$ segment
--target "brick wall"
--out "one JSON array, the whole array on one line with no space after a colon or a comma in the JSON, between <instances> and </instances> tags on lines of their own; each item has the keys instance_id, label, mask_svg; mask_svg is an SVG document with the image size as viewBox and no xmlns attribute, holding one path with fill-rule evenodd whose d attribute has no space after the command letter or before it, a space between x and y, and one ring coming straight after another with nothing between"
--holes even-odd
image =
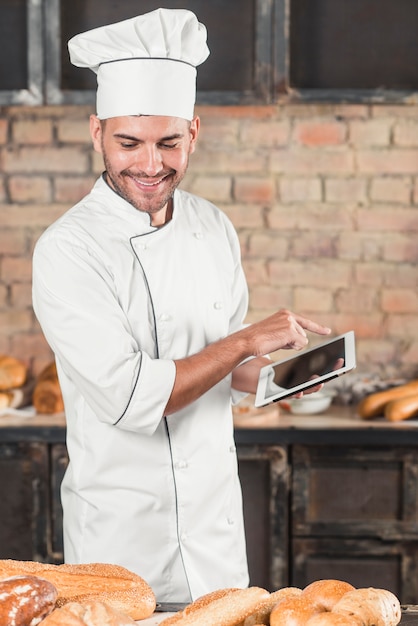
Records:
<instances>
[{"instance_id":1,"label":"brick wall","mask_svg":"<svg viewBox=\"0 0 418 626\"><path fill-rule=\"evenodd\" d=\"M258 319L285 306L332 326L337 334L353 328L356 332L359 365L361 370L418 375L418 106L394 106L286 104L273 107L198 107L203 126L198 147L182 187L212 200L230 216L239 233L251 298L249 321ZM25 359L35 373L52 358L31 309L31 259L34 243L45 227L88 191L102 168L101 158L92 151L88 131L89 107L0 107L0 351Z\"/></svg>"}]
</instances>

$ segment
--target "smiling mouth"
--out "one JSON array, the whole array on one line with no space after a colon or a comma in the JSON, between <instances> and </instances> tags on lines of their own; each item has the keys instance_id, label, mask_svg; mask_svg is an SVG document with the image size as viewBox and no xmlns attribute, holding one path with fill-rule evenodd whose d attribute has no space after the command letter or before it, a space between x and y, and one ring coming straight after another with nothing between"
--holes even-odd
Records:
<instances>
[{"instance_id":1,"label":"smiling mouth","mask_svg":"<svg viewBox=\"0 0 418 626\"><path fill-rule=\"evenodd\" d=\"M156 187L168 177L168 173L156 180L151 180L153 181L141 179L134 176L131 176L132 179L137 185L150 188Z\"/></svg>"}]
</instances>

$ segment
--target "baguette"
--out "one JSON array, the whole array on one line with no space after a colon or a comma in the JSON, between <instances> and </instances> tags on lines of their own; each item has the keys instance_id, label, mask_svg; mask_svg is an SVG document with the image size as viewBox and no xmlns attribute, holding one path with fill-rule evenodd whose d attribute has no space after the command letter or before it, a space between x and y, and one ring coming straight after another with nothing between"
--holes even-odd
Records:
<instances>
[{"instance_id":1,"label":"baguette","mask_svg":"<svg viewBox=\"0 0 418 626\"><path fill-rule=\"evenodd\" d=\"M156 604L155 596L150 586L138 575L120 566L102 563L80 564L75 565L71 564L56 565L40 563L33 561L0 560L0 580L13 576L30 575L40 577L50 582L56 587L58 594L56 603L58 608L69 602L83 602L95 600L106 603L113 608L127 614L134 620L144 619L150 616L154 611Z\"/></svg>"},{"instance_id":2,"label":"baguette","mask_svg":"<svg viewBox=\"0 0 418 626\"><path fill-rule=\"evenodd\" d=\"M219 596L212 596L216 599L211 599L212 594L206 595L192 603L182 611L174 616L166 619L161 622L161 626L171 626L175 624L179 626L238 626L250 615L255 612L262 602L270 596L269 592L264 589L257 587L251 587L244 589L232 589L225 593L219 592L213 592Z\"/></svg>"},{"instance_id":3,"label":"baguette","mask_svg":"<svg viewBox=\"0 0 418 626\"><path fill-rule=\"evenodd\" d=\"M357 411L359 416L364 419L370 419L384 414L384 408L389 402L418 392L418 378L403 385L396 386L383 391L373 393L367 396L360 401L357 407Z\"/></svg>"},{"instance_id":4,"label":"baguette","mask_svg":"<svg viewBox=\"0 0 418 626\"><path fill-rule=\"evenodd\" d=\"M390 421L400 421L412 418L418 415L418 389L413 395L409 395L399 399L390 401L384 408L384 417Z\"/></svg>"}]
</instances>

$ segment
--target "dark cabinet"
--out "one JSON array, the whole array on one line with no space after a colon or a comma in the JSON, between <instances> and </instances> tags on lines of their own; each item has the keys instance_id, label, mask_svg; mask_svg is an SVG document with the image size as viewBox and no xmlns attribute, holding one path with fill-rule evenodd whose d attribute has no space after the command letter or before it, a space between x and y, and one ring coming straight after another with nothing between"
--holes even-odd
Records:
<instances>
[{"instance_id":1,"label":"dark cabinet","mask_svg":"<svg viewBox=\"0 0 418 626\"><path fill-rule=\"evenodd\" d=\"M243 502L251 583L272 590L287 586L304 587L315 579L332 578L347 580L357 587L372 586L390 589L405 604L418 604L418 439L413 430L379 431L374 438L369 428L361 437L354 431L301 431L290 426L286 429L241 431L236 432L239 469L243 492ZM8 429L0 425L0 558L62 563L62 510L60 500L60 485L68 462L64 427Z\"/></svg>"}]
</instances>

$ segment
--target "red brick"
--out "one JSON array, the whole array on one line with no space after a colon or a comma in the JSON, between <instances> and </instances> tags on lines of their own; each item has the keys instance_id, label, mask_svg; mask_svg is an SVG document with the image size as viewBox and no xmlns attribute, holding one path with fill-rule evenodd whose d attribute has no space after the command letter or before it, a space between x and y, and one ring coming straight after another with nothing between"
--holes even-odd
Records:
<instances>
[{"instance_id":1,"label":"red brick","mask_svg":"<svg viewBox=\"0 0 418 626\"><path fill-rule=\"evenodd\" d=\"M378 307L376 291L364 286L351 285L346 288L338 290L335 296L336 310L343 313L351 313L355 314L361 312L361 315L373 313Z\"/></svg>"},{"instance_id":2,"label":"red brick","mask_svg":"<svg viewBox=\"0 0 418 626\"><path fill-rule=\"evenodd\" d=\"M310 203L291 207L285 206L274 206L268 215L268 223L270 227L279 230L291 228L296 228L302 230L318 231L341 230L346 231L352 229L352 219L350 211L345 207L340 206L336 208L328 205Z\"/></svg>"},{"instance_id":3,"label":"red brick","mask_svg":"<svg viewBox=\"0 0 418 626\"><path fill-rule=\"evenodd\" d=\"M254 305L256 304L257 308L265 312L269 315L282 308L287 306L285 299L290 297L290 293L288 289L277 289L277 287L269 285L252 285L250 292L250 302Z\"/></svg>"},{"instance_id":4,"label":"red brick","mask_svg":"<svg viewBox=\"0 0 418 626\"><path fill-rule=\"evenodd\" d=\"M232 181L231 177L227 176L211 176L200 175L196 176L191 176L184 181L181 186L183 189L200 196L214 203L231 201Z\"/></svg>"},{"instance_id":5,"label":"red brick","mask_svg":"<svg viewBox=\"0 0 418 626\"><path fill-rule=\"evenodd\" d=\"M220 204L219 206L232 222L237 230L246 229L261 229L264 225L264 211L260 206L253 204L242 204L224 205Z\"/></svg>"},{"instance_id":6,"label":"red brick","mask_svg":"<svg viewBox=\"0 0 418 626\"><path fill-rule=\"evenodd\" d=\"M398 289L384 289L382 292L382 310L391 313L418 313L418 295L416 289Z\"/></svg>"},{"instance_id":7,"label":"red brick","mask_svg":"<svg viewBox=\"0 0 418 626\"><path fill-rule=\"evenodd\" d=\"M389 146L391 139L391 130L393 122L391 119L371 119L373 120L360 121L358 120L350 122L350 130L349 139L351 143L357 146Z\"/></svg>"},{"instance_id":8,"label":"red brick","mask_svg":"<svg viewBox=\"0 0 418 626\"><path fill-rule=\"evenodd\" d=\"M349 285L352 279L352 269L350 264L333 259L328 259L324 260L307 262L301 261L290 261L286 262L273 260L269 262L269 270L272 284L284 285L301 286L305 287L306 285L317 288L338 288Z\"/></svg>"},{"instance_id":9,"label":"red brick","mask_svg":"<svg viewBox=\"0 0 418 626\"><path fill-rule=\"evenodd\" d=\"M260 204L269 203L275 198L275 184L274 180L266 178L259 178L248 176L246 177L235 177L234 182L234 200L249 203L259 202Z\"/></svg>"},{"instance_id":10,"label":"red brick","mask_svg":"<svg viewBox=\"0 0 418 626\"><path fill-rule=\"evenodd\" d=\"M418 123L414 120L403 120L396 123L394 130L394 144L398 146L405 147L414 147L418 146Z\"/></svg>"},{"instance_id":11,"label":"red brick","mask_svg":"<svg viewBox=\"0 0 418 626\"><path fill-rule=\"evenodd\" d=\"M281 201L285 203L308 202L318 202L322 200L322 188L320 178L289 178L281 178L279 184Z\"/></svg>"},{"instance_id":12,"label":"red brick","mask_svg":"<svg viewBox=\"0 0 418 626\"><path fill-rule=\"evenodd\" d=\"M35 176L10 176L8 183L9 193L11 201L16 203L51 202L51 183L47 177Z\"/></svg>"},{"instance_id":13,"label":"red brick","mask_svg":"<svg viewBox=\"0 0 418 626\"><path fill-rule=\"evenodd\" d=\"M10 294L10 301L12 306L18 309L21 309L32 306L32 295L31 284L30 282L22 283L17 282L13 282L11 286Z\"/></svg>"},{"instance_id":14,"label":"red brick","mask_svg":"<svg viewBox=\"0 0 418 626\"><path fill-rule=\"evenodd\" d=\"M54 200L60 203L75 204L90 192L95 183L96 179L95 177L81 177L69 176L67 177L56 177L54 180Z\"/></svg>"},{"instance_id":15,"label":"red brick","mask_svg":"<svg viewBox=\"0 0 418 626\"><path fill-rule=\"evenodd\" d=\"M361 230L377 232L381 231L400 232L418 231L418 211L415 209L398 208L394 209L375 209L359 209L358 214L358 225Z\"/></svg>"},{"instance_id":16,"label":"red brick","mask_svg":"<svg viewBox=\"0 0 418 626\"><path fill-rule=\"evenodd\" d=\"M7 277L10 282L12 276L16 277L20 282L31 281L32 275L32 269L31 258L21 257L4 256L2 263L2 277Z\"/></svg>"},{"instance_id":17,"label":"red brick","mask_svg":"<svg viewBox=\"0 0 418 626\"><path fill-rule=\"evenodd\" d=\"M252 258L255 257L272 258L276 259L277 258L282 259L286 258L288 251L288 242L286 237L271 233L252 233L249 239L249 244L248 257Z\"/></svg>"},{"instance_id":18,"label":"red brick","mask_svg":"<svg viewBox=\"0 0 418 626\"><path fill-rule=\"evenodd\" d=\"M60 142L67 143L80 143L91 144L91 139L88 118L82 118L76 119L71 118L67 119L60 119L57 123L57 137Z\"/></svg>"},{"instance_id":19,"label":"red brick","mask_svg":"<svg viewBox=\"0 0 418 626\"><path fill-rule=\"evenodd\" d=\"M0 322L1 334L5 336L11 336L20 332L30 330L32 323L32 312L28 309L22 309L10 308L12 309L0 310Z\"/></svg>"},{"instance_id":20,"label":"red brick","mask_svg":"<svg viewBox=\"0 0 418 626\"><path fill-rule=\"evenodd\" d=\"M266 169L267 157L252 150L225 150L221 149L217 150L212 150L208 149L197 151L193 154L190 163L192 173L202 172L209 173L219 173L223 175L227 172L231 174L236 173L255 173L260 172L264 173Z\"/></svg>"},{"instance_id":21,"label":"red brick","mask_svg":"<svg viewBox=\"0 0 418 626\"><path fill-rule=\"evenodd\" d=\"M359 171L363 174L369 173L381 175L385 173L390 174L416 174L418 167L418 150L406 149L397 149L393 148L389 149L360 151L357 154L357 166Z\"/></svg>"},{"instance_id":22,"label":"red brick","mask_svg":"<svg viewBox=\"0 0 418 626\"><path fill-rule=\"evenodd\" d=\"M24 147L7 150L3 152L3 168L6 173L22 173L26 172L37 173L42 172L49 173L62 172L83 173L87 171L88 167L88 160L87 156L83 150L76 148L31 147Z\"/></svg>"},{"instance_id":23,"label":"red brick","mask_svg":"<svg viewBox=\"0 0 418 626\"><path fill-rule=\"evenodd\" d=\"M297 287L294 291L294 308L296 312L301 311L319 312L317 313L333 311L333 292L327 289L323 289L307 287Z\"/></svg>"},{"instance_id":24,"label":"red brick","mask_svg":"<svg viewBox=\"0 0 418 626\"><path fill-rule=\"evenodd\" d=\"M405 263L418 264L418 253L417 236L416 234L406 235L401 235L392 235L387 237L383 243L382 247L383 251L383 259L385 260Z\"/></svg>"},{"instance_id":25,"label":"red brick","mask_svg":"<svg viewBox=\"0 0 418 626\"><path fill-rule=\"evenodd\" d=\"M393 203L406 204L410 204L412 193L412 181L410 177L403 176L397 177L390 176L392 177L376 178L372 179L371 184L370 193L371 199L377 202Z\"/></svg>"},{"instance_id":26,"label":"red brick","mask_svg":"<svg viewBox=\"0 0 418 626\"><path fill-rule=\"evenodd\" d=\"M301 149L281 150L272 150L270 153L270 168L272 172L301 175L309 175L322 173L329 174L352 174L354 171L354 157L352 152L344 149L340 150L334 149L323 150L317 149L299 148Z\"/></svg>"},{"instance_id":27,"label":"red brick","mask_svg":"<svg viewBox=\"0 0 418 626\"><path fill-rule=\"evenodd\" d=\"M417 318L416 314L394 314L394 313L387 317L387 333L388 337L397 337L405 339L413 338L416 339L417 329Z\"/></svg>"},{"instance_id":28,"label":"red brick","mask_svg":"<svg viewBox=\"0 0 418 626\"><path fill-rule=\"evenodd\" d=\"M318 230L314 232L305 232L299 233L294 239L292 247L292 256L295 258L304 258L312 260L319 258L336 258L336 252L335 237L333 233Z\"/></svg>"},{"instance_id":29,"label":"red brick","mask_svg":"<svg viewBox=\"0 0 418 626\"><path fill-rule=\"evenodd\" d=\"M343 178L327 179L325 182L325 197L327 202L364 204L367 200L367 191L366 189L367 183L366 179L357 177L355 178Z\"/></svg>"},{"instance_id":30,"label":"red brick","mask_svg":"<svg viewBox=\"0 0 418 626\"><path fill-rule=\"evenodd\" d=\"M24 254L27 249L27 243L28 237L25 230L5 226L0 229L0 252L2 256L9 255ZM5 277L5 275L3 271L3 281Z\"/></svg>"},{"instance_id":31,"label":"red brick","mask_svg":"<svg viewBox=\"0 0 418 626\"><path fill-rule=\"evenodd\" d=\"M211 118L209 117L201 126L198 139L197 150L203 150L211 146L218 146L220 143L224 146L228 146L236 148L238 144L239 136L240 121L235 119L231 119L227 117L223 118Z\"/></svg>"},{"instance_id":32,"label":"red brick","mask_svg":"<svg viewBox=\"0 0 418 626\"><path fill-rule=\"evenodd\" d=\"M243 261L243 267L247 282L249 286L259 286L268 283L268 275L265 261L261 259L247 259ZM256 300L255 303L259 304Z\"/></svg>"},{"instance_id":33,"label":"red brick","mask_svg":"<svg viewBox=\"0 0 418 626\"><path fill-rule=\"evenodd\" d=\"M12 139L15 144L36 144L40 145L51 144L53 137L53 130L52 121L47 119L21 119L12 122Z\"/></svg>"},{"instance_id":34,"label":"red brick","mask_svg":"<svg viewBox=\"0 0 418 626\"><path fill-rule=\"evenodd\" d=\"M292 140L295 142L305 146L316 146L339 145L344 144L346 137L347 129L345 124L337 121L321 120L310 120L308 121L299 121L295 122L292 134Z\"/></svg>"},{"instance_id":35,"label":"red brick","mask_svg":"<svg viewBox=\"0 0 418 626\"><path fill-rule=\"evenodd\" d=\"M281 121L247 122L242 125L241 136L241 140L244 145L250 145L268 147L276 147L285 146L288 144L290 135L290 124L289 120L279 120Z\"/></svg>"}]
</instances>

